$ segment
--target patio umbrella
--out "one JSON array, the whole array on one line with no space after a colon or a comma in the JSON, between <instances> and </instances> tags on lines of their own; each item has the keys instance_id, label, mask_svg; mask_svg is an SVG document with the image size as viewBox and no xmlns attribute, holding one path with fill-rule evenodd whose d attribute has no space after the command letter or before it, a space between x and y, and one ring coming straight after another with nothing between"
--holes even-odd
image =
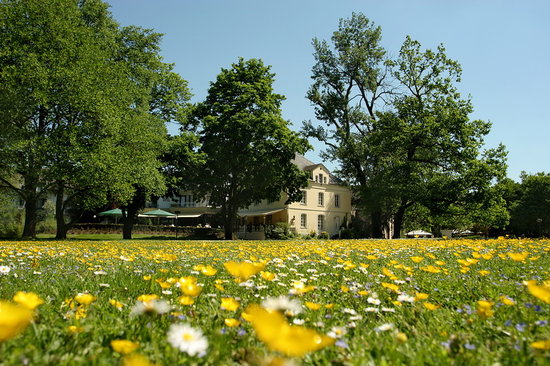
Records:
<instances>
[{"instance_id":1,"label":"patio umbrella","mask_svg":"<svg viewBox=\"0 0 550 366\"><path fill-rule=\"evenodd\" d=\"M122 216L122 212L121 210L117 208L118 209L113 209L106 211L98 213L98 216Z\"/></svg>"},{"instance_id":2,"label":"patio umbrella","mask_svg":"<svg viewBox=\"0 0 550 366\"><path fill-rule=\"evenodd\" d=\"M160 218L164 217L165 218L171 218L175 219L178 216L174 214L160 209L155 209L157 210L148 211L138 215L138 217L157 217L157 226L160 222Z\"/></svg>"},{"instance_id":3,"label":"patio umbrella","mask_svg":"<svg viewBox=\"0 0 550 366\"><path fill-rule=\"evenodd\" d=\"M113 209L106 211L98 213L98 216L110 216L115 217L115 224L117 224L117 219L122 216L122 212L121 210L117 208L118 209Z\"/></svg>"}]
</instances>

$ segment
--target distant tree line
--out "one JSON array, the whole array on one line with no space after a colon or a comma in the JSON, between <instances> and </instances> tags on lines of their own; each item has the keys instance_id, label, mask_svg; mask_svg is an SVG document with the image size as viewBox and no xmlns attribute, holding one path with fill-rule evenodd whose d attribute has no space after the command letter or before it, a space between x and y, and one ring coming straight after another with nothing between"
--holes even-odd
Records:
<instances>
[{"instance_id":1,"label":"distant tree line","mask_svg":"<svg viewBox=\"0 0 550 366\"><path fill-rule=\"evenodd\" d=\"M505 147L483 150L483 137L489 133L490 123L468 119L473 104L459 95L453 83L460 82L460 64L447 58L442 45L436 51L422 50L419 43L407 37L397 58L391 60L380 44L381 30L360 13L341 21L330 42L314 39L313 83L307 95L315 108L315 117L325 125L306 122L300 134L289 129L290 122L282 118L281 104L285 97L272 90L275 76L260 59L240 60L218 74L203 102L192 104L187 82L160 55L161 34L135 26L121 27L113 18L103 0L0 0L0 203L22 202L25 210L1 209L0 235L18 233L17 224L22 220L22 237L35 238L44 211L43 204L48 196L54 195L56 238L65 239L70 228L87 212L117 207L122 208L123 237L130 240L137 215L147 201L189 190L220 209L227 239L232 238L237 211L263 199L278 200L284 191L290 201L301 200L301 189L307 186L308 176L290 162L296 152L304 154L310 147L305 137L315 137L326 144L325 158L339 162L338 176L354 190L356 208L368 218L368 236L380 237L392 227L391 236L398 237L405 227L482 227L484 231L504 229L527 235L548 234L548 175L523 176L521 184L506 179ZM167 122L180 124L179 135L167 135Z\"/></svg>"}]
</instances>

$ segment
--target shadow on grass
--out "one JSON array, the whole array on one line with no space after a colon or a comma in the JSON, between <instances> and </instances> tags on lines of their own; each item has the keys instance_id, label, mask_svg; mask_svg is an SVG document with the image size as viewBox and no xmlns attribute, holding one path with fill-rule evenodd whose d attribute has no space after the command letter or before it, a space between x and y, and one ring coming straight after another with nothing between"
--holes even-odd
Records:
<instances>
[{"instance_id":1,"label":"shadow on grass","mask_svg":"<svg viewBox=\"0 0 550 366\"><path fill-rule=\"evenodd\" d=\"M65 240L70 241L109 241L113 240L120 241L124 240L121 234L81 234L71 235L69 234ZM173 236L140 234L134 234L131 240L171 240L212 240L212 238L184 237L172 235ZM58 241L53 234L38 234L36 239L10 238L0 238L3 241Z\"/></svg>"}]
</instances>

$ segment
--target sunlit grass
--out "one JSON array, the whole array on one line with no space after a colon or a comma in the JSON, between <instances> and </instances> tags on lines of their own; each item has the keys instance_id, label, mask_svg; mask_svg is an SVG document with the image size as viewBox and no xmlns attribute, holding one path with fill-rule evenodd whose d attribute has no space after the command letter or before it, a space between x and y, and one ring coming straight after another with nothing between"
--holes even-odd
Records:
<instances>
[{"instance_id":1,"label":"sunlit grass","mask_svg":"<svg viewBox=\"0 0 550 366\"><path fill-rule=\"evenodd\" d=\"M550 242L543 240L501 240L381 240L225 242L131 241L0 242L0 299L10 305L0 309L0 325L8 335L0 344L1 364L84 364L107 365L146 362L158 364L267 365L271 364L360 365L369 364L493 364L512 365L549 363L550 336L548 294L550 262ZM20 329L11 329L8 320L16 302L16 308L22 311ZM25 317L31 307L35 319L29 324Z\"/></svg>"}]
</instances>

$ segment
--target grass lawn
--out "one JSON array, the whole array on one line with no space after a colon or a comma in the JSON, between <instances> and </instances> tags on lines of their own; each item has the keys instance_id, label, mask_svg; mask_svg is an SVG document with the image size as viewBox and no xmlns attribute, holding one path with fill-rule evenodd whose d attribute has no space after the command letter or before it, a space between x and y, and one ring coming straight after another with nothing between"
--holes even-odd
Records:
<instances>
[{"instance_id":1,"label":"grass lawn","mask_svg":"<svg viewBox=\"0 0 550 366\"><path fill-rule=\"evenodd\" d=\"M0 242L0 365L148 365L448 365L548 365L550 361L550 240L378 240L202 241L151 240L116 241L105 235L89 235L66 241Z\"/></svg>"}]
</instances>

